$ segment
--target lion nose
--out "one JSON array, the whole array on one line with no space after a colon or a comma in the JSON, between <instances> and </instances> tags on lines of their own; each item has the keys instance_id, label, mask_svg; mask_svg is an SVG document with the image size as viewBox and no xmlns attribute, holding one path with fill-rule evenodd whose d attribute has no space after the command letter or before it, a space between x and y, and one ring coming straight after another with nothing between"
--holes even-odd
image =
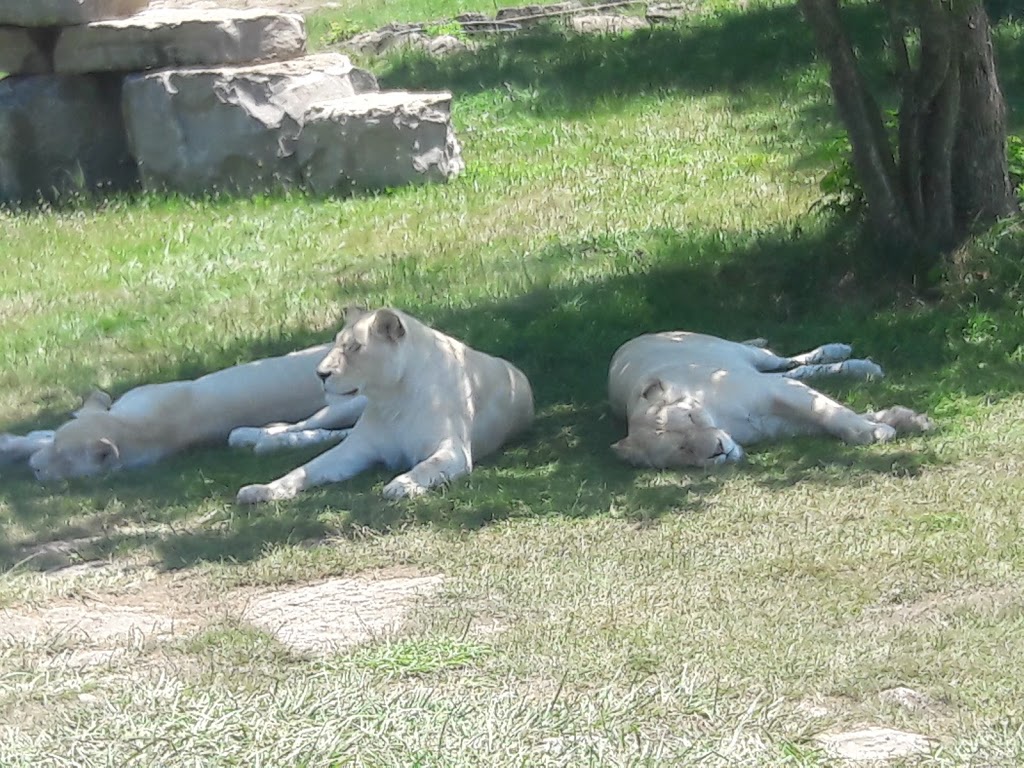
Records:
<instances>
[{"instance_id":1,"label":"lion nose","mask_svg":"<svg viewBox=\"0 0 1024 768\"><path fill-rule=\"evenodd\" d=\"M331 375L329 371L325 371L318 369L317 374L322 382L326 382Z\"/></svg>"}]
</instances>

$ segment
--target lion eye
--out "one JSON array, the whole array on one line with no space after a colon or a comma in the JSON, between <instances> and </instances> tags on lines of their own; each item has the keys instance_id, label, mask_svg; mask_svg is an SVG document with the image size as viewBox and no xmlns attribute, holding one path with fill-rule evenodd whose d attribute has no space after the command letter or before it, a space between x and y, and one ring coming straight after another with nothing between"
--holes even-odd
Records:
<instances>
[{"instance_id":1,"label":"lion eye","mask_svg":"<svg viewBox=\"0 0 1024 768\"><path fill-rule=\"evenodd\" d=\"M362 348L362 344L355 342L351 342L345 349L346 354L354 354L359 352Z\"/></svg>"}]
</instances>

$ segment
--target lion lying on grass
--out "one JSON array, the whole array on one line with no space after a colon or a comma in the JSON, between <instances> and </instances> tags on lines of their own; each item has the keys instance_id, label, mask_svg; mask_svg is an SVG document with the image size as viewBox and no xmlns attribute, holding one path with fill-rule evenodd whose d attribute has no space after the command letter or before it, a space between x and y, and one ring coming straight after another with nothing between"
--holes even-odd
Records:
<instances>
[{"instance_id":1,"label":"lion lying on grass","mask_svg":"<svg viewBox=\"0 0 1024 768\"><path fill-rule=\"evenodd\" d=\"M36 431L24 436L0 435L0 464L26 459L41 482L96 475L151 464L193 445L225 440L234 428L278 421L297 422L276 431L324 430L350 426L358 418L366 399L359 397L337 398L325 406L324 392L315 372L331 345L320 345L290 354L238 365L191 380L144 385L130 390L113 403L107 393L94 392L68 422L55 431ZM256 430L257 438L269 430ZM257 439L250 441L260 449Z\"/></svg>"},{"instance_id":2,"label":"lion lying on grass","mask_svg":"<svg viewBox=\"0 0 1024 768\"><path fill-rule=\"evenodd\" d=\"M269 484L247 485L236 496L241 504L291 499L310 487L343 481L378 463L396 469L406 469L383 488L385 498L412 497L470 472L476 460L493 452L533 422L533 397L526 375L505 360L479 352L397 310L350 308L334 345L317 370L328 396L355 397L364 393L367 399L365 410L345 441Z\"/></svg>"},{"instance_id":3,"label":"lion lying on grass","mask_svg":"<svg viewBox=\"0 0 1024 768\"><path fill-rule=\"evenodd\" d=\"M796 357L781 357L753 343L740 343L702 334L678 331L644 335L626 342L614 353L609 370L609 398L613 411L628 422L628 436L611 446L620 458L634 465L661 468L693 466L701 467L742 460L745 445L800 435L830 435L853 445L888 441L898 433L927 431L933 426L928 417L900 406L861 415L803 383L801 379L824 375L848 375L863 379L882 376L881 368L869 360L849 359L852 349L846 344L828 344Z\"/></svg>"}]
</instances>

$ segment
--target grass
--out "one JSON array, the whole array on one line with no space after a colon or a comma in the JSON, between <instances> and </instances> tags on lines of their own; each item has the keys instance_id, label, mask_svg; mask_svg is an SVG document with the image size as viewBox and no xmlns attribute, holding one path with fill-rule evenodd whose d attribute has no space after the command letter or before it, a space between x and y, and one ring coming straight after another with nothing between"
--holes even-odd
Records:
<instances>
[{"instance_id":1,"label":"grass","mask_svg":"<svg viewBox=\"0 0 1024 768\"><path fill-rule=\"evenodd\" d=\"M0 429L18 432L56 424L96 384L120 393L141 383L197 373L330 338L344 302L392 303L481 348L513 359L533 380L540 415L531 435L444 492L401 505L380 500L384 471L277 506L241 510L231 502L239 485L277 476L309 455L251 456L213 448L191 452L149 470L43 490L23 471L4 467L0 495L0 608L7 618L103 602L166 612L181 624L175 638L52 639L0 636L0 765L827 765L811 735L870 722L924 733L937 741L931 765L1015 765L1024 761L1019 709L1024 642L1022 311L1019 222L980 241L969 255L975 281L941 301L919 301L907 286L878 285L874 264L841 229L808 214L828 161L819 148L834 133L826 81L793 7L783 3L712 12L669 30L584 40L545 30L440 62L405 55L378 66L385 85L451 89L468 172L450 185L347 200L271 197L248 200L133 199L0 216ZM744 468L720 472L640 473L615 463L607 446L622 433L604 405L607 359L622 340L656 328L688 328L736 338L767 336L780 351L798 351L829 340L849 341L887 367L885 382L829 390L860 408L899 402L931 412L943 426L935 435L867 449L808 439L756 451ZM324 656L300 655L238 618L252 593L339 575L372 574L397 567L445 576L443 591L420 602L396 636ZM359 6L313 16L313 31L341 14L377 24L451 16L454 6ZM922 711L887 704L879 692L898 685L913 687L932 702ZM1022 27L1009 18L997 35L1003 62L1020 53ZM1003 79L1017 122L1024 90L1012 66ZM69 651L119 651L92 667L70 662ZM871 17L857 21L865 49Z\"/></svg>"}]
</instances>

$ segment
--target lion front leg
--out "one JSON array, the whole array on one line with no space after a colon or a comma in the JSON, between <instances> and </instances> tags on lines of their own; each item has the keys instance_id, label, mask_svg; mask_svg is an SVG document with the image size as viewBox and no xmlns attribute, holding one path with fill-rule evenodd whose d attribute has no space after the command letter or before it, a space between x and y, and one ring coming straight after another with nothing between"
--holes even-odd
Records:
<instances>
[{"instance_id":1,"label":"lion front leg","mask_svg":"<svg viewBox=\"0 0 1024 768\"><path fill-rule=\"evenodd\" d=\"M306 489L322 485L341 482L356 475L381 458L365 440L353 434L349 439L313 459L304 465L269 483L247 485L238 491L236 501L240 504L251 504L292 499Z\"/></svg>"},{"instance_id":2,"label":"lion front leg","mask_svg":"<svg viewBox=\"0 0 1024 768\"><path fill-rule=\"evenodd\" d=\"M831 435L846 443L862 445L889 441L895 437L897 431L891 426L865 418L838 402L798 381L779 378L779 386L773 392L773 408L778 415L787 418L798 433L812 434L823 433Z\"/></svg>"},{"instance_id":3,"label":"lion front leg","mask_svg":"<svg viewBox=\"0 0 1024 768\"><path fill-rule=\"evenodd\" d=\"M451 439L443 442L435 452L407 472L396 477L384 487L383 494L386 498L395 499L418 496L437 486L445 484L456 478L469 473L473 467L469 448L463 440Z\"/></svg>"}]
</instances>

